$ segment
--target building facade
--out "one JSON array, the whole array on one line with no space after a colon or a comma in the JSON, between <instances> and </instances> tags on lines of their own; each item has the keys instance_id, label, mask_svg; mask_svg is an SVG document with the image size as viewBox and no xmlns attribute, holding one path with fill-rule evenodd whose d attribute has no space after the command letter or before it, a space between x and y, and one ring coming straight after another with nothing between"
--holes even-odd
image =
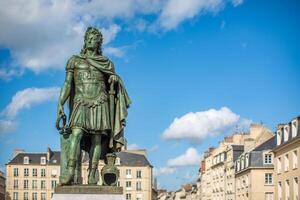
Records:
<instances>
[{"instance_id":1,"label":"building facade","mask_svg":"<svg viewBox=\"0 0 300 200\"><path fill-rule=\"evenodd\" d=\"M13 159L6 165L7 175L7 185L6 189L7 193L6 198L8 200L50 200L59 181L60 171L60 152L48 150L47 153L28 153L20 151L15 153ZM152 167L146 157L146 153L144 150L128 151L117 152L116 166L117 164L120 174L118 185L124 188L124 195L126 200L151 200L152 196ZM88 164L87 160L83 159L82 166L83 185L87 183L88 171ZM105 163L99 162L98 168L100 172ZM99 178L99 184L101 184L101 178Z\"/></svg>"},{"instance_id":2,"label":"building facade","mask_svg":"<svg viewBox=\"0 0 300 200\"><path fill-rule=\"evenodd\" d=\"M249 152L245 152L239 156L239 157L235 162L235 199L240 200L254 200L258 199L273 200L274 198L274 186L273 173L274 169L273 160L274 157L271 151L276 145L276 138L274 135L273 137Z\"/></svg>"},{"instance_id":3,"label":"building facade","mask_svg":"<svg viewBox=\"0 0 300 200\"><path fill-rule=\"evenodd\" d=\"M276 137L276 148L273 149L275 160L275 199L278 200L293 200L291 199L299 200L300 188L299 184L300 174L300 129L299 125L300 121L300 116L292 120L286 124L280 124L277 126Z\"/></svg>"},{"instance_id":4,"label":"building facade","mask_svg":"<svg viewBox=\"0 0 300 200\"><path fill-rule=\"evenodd\" d=\"M0 200L4 200L5 198L6 184L6 179L4 174L1 170L0 172Z\"/></svg>"},{"instance_id":5,"label":"building facade","mask_svg":"<svg viewBox=\"0 0 300 200\"><path fill-rule=\"evenodd\" d=\"M249 133L240 132L242 133L236 133L230 136L225 137L223 141L219 142L219 146L216 148L211 148L206 151L203 158L200 163L201 163L200 171L199 176L200 182L198 190L199 190L199 196L204 200L222 200L220 199L232 200L236 198L235 191L235 171L234 164L236 159L244 152L248 152L252 150L256 147L272 137L273 135L271 130L259 124L251 124Z\"/></svg>"}]
</instances>

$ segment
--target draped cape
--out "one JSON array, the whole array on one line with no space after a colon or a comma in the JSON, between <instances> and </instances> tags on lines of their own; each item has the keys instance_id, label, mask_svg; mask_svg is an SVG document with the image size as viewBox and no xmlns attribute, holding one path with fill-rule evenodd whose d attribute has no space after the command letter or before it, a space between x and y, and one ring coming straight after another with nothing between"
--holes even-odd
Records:
<instances>
[{"instance_id":1,"label":"draped cape","mask_svg":"<svg viewBox=\"0 0 300 200\"><path fill-rule=\"evenodd\" d=\"M102 55L92 56L83 55L75 55L70 59L74 58L85 59L88 63L88 64L107 75L108 77L112 75L118 76L119 80L115 85L114 106L114 113L109 113L114 115L114 120L112 135L115 148L121 148L125 143L124 132L124 128L126 124L126 118L128 114L127 110L131 103L131 101L126 90L123 82L119 76L115 72L114 65L109 59ZM73 102L75 94L74 85L74 80L71 86L71 91L69 101L69 106L70 114L71 116L73 106ZM83 140L82 148L85 150L89 150L90 142ZM106 148L102 150L103 154L107 149L108 144L107 146L103 145L102 144L102 148ZM107 143L107 141L102 141L102 143L105 142Z\"/></svg>"}]
</instances>

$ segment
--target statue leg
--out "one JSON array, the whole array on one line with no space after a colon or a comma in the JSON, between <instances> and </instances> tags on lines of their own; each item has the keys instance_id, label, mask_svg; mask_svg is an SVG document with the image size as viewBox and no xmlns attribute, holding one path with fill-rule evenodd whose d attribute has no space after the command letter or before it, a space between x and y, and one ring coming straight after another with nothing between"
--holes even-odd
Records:
<instances>
[{"instance_id":1,"label":"statue leg","mask_svg":"<svg viewBox=\"0 0 300 200\"><path fill-rule=\"evenodd\" d=\"M73 130L72 128L72 133L70 137L69 156L68 160L67 167L66 175L63 175L64 178L61 180L61 184L63 185L67 185L71 184L74 179L76 164L79 158L78 151L78 149L80 145L80 141L82 137L83 133L83 130L78 128L74 128Z\"/></svg>"},{"instance_id":2,"label":"statue leg","mask_svg":"<svg viewBox=\"0 0 300 200\"><path fill-rule=\"evenodd\" d=\"M99 134L92 136L92 145L90 154L89 171L88 184L96 185L97 183L96 176L96 172L98 167L98 163L101 155L101 135Z\"/></svg>"}]
</instances>

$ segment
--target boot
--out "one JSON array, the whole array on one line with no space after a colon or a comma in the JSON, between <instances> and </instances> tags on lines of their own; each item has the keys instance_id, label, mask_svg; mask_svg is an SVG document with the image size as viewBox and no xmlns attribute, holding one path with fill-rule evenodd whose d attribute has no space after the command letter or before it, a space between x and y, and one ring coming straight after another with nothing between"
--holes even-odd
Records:
<instances>
[{"instance_id":1,"label":"boot","mask_svg":"<svg viewBox=\"0 0 300 200\"><path fill-rule=\"evenodd\" d=\"M74 180L75 170L76 164L76 160L72 159L70 159L67 164L68 170L66 171L66 175L64 176L62 176L61 181L61 185L71 185Z\"/></svg>"},{"instance_id":2,"label":"boot","mask_svg":"<svg viewBox=\"0 0 300 200\"><path fill-rule=\"evenodd\" d=\"M88 180L88 184L91 185L96 185L98 181L97 181L96 177L96 173L98 165L98 163L94 162L93 162L89 172Z\"/></svg>"}]
</instances>

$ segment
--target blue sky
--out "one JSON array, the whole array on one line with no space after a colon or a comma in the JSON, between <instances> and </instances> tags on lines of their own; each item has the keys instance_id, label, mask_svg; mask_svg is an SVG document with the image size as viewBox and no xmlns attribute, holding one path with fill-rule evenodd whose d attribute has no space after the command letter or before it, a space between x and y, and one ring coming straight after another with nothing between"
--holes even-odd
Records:
<instances>
[{"instance_id":1,"label":"blue sky","mask_svg":"<svg viewBox=\"0 0 300 200\"><path fill-rule=\"evenodd\" d=\"M59 150L59 138L54 126L56 114L57 95L65 77L64 67L68 57L79 52L82 44L82 36L87 26L92 25L102 29L105 41L104 52L115 64L117 71L124 81L133 103L130 109L126 130L126 137L131 148L147 148L148 157L155 169L160 187L175 189L184 183L195 179L199 166L198 162L203 152L210 146L216 145L226 134L230 134L238 126L239 131L246 129L251 122L263 123L274 131L277 124L287 122L300 114L299 92L300 88L300 26L299 1L257 1L225 0L211 1L191 0L143 1L125 0L122 4L112 1L71 2L66 1L25 1L16 6L4 0L0 9L0 104L0 166L4 166L11 157L13 149L20 148L33 152L45 152L48 145L55 150Z\"/></svg>"}]
</instances>

